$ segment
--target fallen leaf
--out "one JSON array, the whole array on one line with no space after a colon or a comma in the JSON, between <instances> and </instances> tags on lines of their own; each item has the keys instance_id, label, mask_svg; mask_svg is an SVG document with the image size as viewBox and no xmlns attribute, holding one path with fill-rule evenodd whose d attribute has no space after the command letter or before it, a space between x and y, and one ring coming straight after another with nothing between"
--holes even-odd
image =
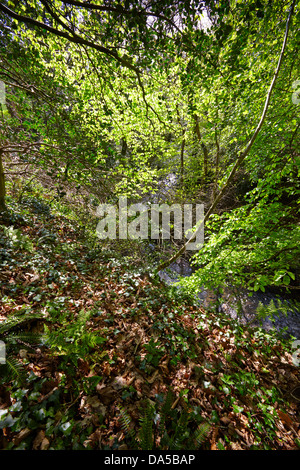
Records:
<instances>
[{"instance_id":1,"label":"fallen leaf","mask_svg":"<svg viewBox=\"0 0 300 470\"><path fill-rule=\"evenodd\" d=\"M220 418L220 421L226 425L227 425L231 422L230 418L229 418L225 416L224 416Z\"/></svg>"},{"instance_id":2,"label":"fallen leaf","mask_svg":"<svg viewBox=\"0 0 300 470\"><path fill-rule=\"evenodd\" d=\"M26 428L22 430L15 436L14 435L13 441L14 445L18 446L18 445L32 433L32 430L28 428Z\"/></svg>"},{"instance_id":3,"label":"fallen leaf","mask_svg":"<svg viewBox=\"0 0 300 470\"><path fill-rule=\"evenodd\" d=\"M116 376L112 384L112 387L116 390L120 390L125 387L127 386L127 384L126 379L125 379L121 376Z\"/></svg>"},{"instance_id":4,"label":"fallen leaf","mask_svg":"<svg viewBox=\"0 0 300 470\"><path fill-rule=\"evenodd\" d=\"M277 410L277 413L282 422L286 424L289 428L294 428L294 424L292 418L291 420L290 416L280 410Z\"/></svg>"},{"instance_id":5,"label":"fallen leaf","mask_svg":"<svg viewBox=\"0 0 300 470\"><path fill-rule=\"evenodd\" d=\"M111 387L110 386L104 387L103 388L98 384L96 388L97 392L101 399L103 404L107 405L112 402L115 398L116 394L115 390Z\"/></svg>"},{"instance_id":6,"label":"fallen leaf","mask_svg":"<svg viewBox=\"0 0 300 470\"><path fill-rule=\"evenodd\" d=\"M38 449L41 445L45 437L45 432L44 430L40 430L34 440L32 445L32 449L34 450L38 450Z\"/></svg>"},{"instance_id":7,"label":"fallen leaf","mask_svg":"<svg viewBox=\"0 0 300 470\"><path fill-rule=\"evenodd\" d=\"M42 442L40 448L40 450L48 450L48 449L50 445L50 441L45 437Z\"/></svg>"},{"instance_id":8,"label":"fallen leaf","mask_svg":"<svg viewBox=\"0 0 300 470\"><path fill-rule=\"evenodd\" d=\"M159 374L159 372L157 369L153 374L147 381L151 384L154 382Z\"/></svg>"}]
</instances>

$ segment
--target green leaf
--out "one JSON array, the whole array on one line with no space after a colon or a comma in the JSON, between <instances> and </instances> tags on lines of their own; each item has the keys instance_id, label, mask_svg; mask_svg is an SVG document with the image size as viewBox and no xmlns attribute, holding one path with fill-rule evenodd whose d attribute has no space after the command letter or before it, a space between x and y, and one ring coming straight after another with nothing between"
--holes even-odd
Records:
<instances>
[{"instance_id":1,"label":"green leaf","mask_svg":"<svg viewBox=\"0 0 300 470\"><path fill-rule=\"evenodd\" d=\"M290 277L287 275L286 274L283 278L283 282L285 285L289 285L290 283Z\"/></svg>"},{"instance_id":2,"label":"green leaf","mask_svg":"<svg viewBox=\"0 0 300 470\"><path fill-rule=\"evenodd\" d=\"M236 413L242 413L244 409L242 406L234 405L233 406L233 411Z\"/></svg>"}]
</instances>

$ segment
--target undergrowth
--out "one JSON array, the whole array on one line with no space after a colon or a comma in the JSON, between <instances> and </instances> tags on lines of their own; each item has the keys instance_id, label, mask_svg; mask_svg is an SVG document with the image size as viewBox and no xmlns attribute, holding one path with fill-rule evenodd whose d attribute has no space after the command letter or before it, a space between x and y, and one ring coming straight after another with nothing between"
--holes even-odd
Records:
<instances>
[{"instance_id":1,"label":"undergrowth","mask_svg":"<svg viewBox=\"0 0 300 470\"><path fill-rule=\"evenodd\" d=\"M244 327L220 314L202 309L177 290L168 288L155 277L145 274L145 265L140 261L141 245L137 246L131 265L129 254L123 255L111 246L99 244L92 232L93 217L86 239L83 235L82 224L70 210L62 211L62 203L50 203L46 196L35 194L30 197L25 194L21 205L11 197L8 204L10 212L0 225L0 271L1 282L0 339L6 344L7 362L0 365L0 428L2 432L0 447L6 449L171 449L296 449L299 443L299 368L293 363L291 343L293 339L281 339L258 328Z\"/></svg>"}]
</instances>

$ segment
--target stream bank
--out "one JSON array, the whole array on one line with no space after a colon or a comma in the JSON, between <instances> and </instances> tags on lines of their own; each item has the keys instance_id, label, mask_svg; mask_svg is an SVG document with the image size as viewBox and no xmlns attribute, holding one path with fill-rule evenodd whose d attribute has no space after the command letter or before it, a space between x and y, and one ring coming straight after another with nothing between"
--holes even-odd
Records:
<instances>
[{"instance_id":1,"label":"stream bank","mask_svg":"<svg viewBox=\"0 0 300 470\"><path fill-rule=\"evenodd\" d=\"M254 327L260 327L266 331L275 330L284 338L294 337L300 340L300 312L293 300L294 299L287 299L273 292L268 291L264 292L250 292L245 289L235 292L233 288L226 287L221 295L209 289L202 288L196 293L199 304L205 308L211 308L219 312L229 316L233 319L244 325L248 324ZM193 271L188 261L184 258L178 260L167 269L159 272L160 279L169 285L174 284L183 277L191 276ZM257 312L264 309L264 318L260 319ZM267 312L271 310L275 312L272 316Z\"/></svg>"},{"instance_id":2,"label":"stream bank","mask_svg":"<svg viewBox=\"0 0 300 470\"><path fill-rule=\"evenodd\" d=\"M252 292L245 289L241 289L237 292L232 288L227 286L221 295L214 291L201 287L196 294L198 303L205 308L210 308L226 315L244 325L248 324L254 327L260 327L266 331L275 330L284 338L294 337L300 340L300 302L295 303L293 298L268 290L264 293L260 291ZM182 257L177 260L166 269L159 272L160 279L169 285L174 284L182 277L192 276L193 270L187 258ZM147 199L149 202L156 203L168 202L172 200L175 192L178 179L175 173L170 173L160 181L160 184L155 194L151 194ZM264 318L258 318L258 311L264 310ZM150 251L156 250L154 244L149 244ZM271 309L273 313L272 316L269 314Z\"/></svg>"}]
</instances>

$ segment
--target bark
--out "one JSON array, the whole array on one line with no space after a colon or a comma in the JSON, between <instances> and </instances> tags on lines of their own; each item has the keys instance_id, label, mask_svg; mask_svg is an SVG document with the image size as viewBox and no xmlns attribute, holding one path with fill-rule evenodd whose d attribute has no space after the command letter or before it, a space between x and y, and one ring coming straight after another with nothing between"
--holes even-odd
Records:
<instances>
[{"instance_id":1,"label":"bark","mask_svg":"<svg viewBox=\"0 0 300 470\"><path fill-rule=\"evenodd\" d=\"M182 136L181 151L180 158L181 162L181 166L180 170L181 174L181 188L183 188L184 180L184 157L185 139L185 132L184 130Z\"/></svg>"},{"instance_id":2,"label":"bark","mask_svg":"<svg viewBox=\"0 0 300 470\"><path fill-rule=\"evenodd\" d=\"M203 156L204 174L204 178L206 178L208 173L208 152L207 148L204 143L203 143L199 125L199 120L197 115L194 116L195 122L195 131L200 144L203 152Z\"/></svg>"},{"instance_id":3,"label":"bark","mask_svg":"<svg viewBox=\"0 0 300 470\"><path fill-rule=\"evenodd\" d=\"M281 50L273 77L266 98L260 120L250 140L244 150L239 154L226 182L213 202L207 212L201 224L197 230L198 231L202 230L210 216L213 212L226 191L229 185L232 181L237 171L246 157L249 153L261 129L265 119L276 80L278 76L283 58L286 46L290 24L293 13L296 0L293 0L286 23L285 33ZM194 233L178 252L173 255L170 259L162 263L156 268L156 272L166 268L182 255L186 251L187 245L195 240L197 232Z\"/></svg>"},{"instance_id":4,"label":"bark","mask_svg":"<svg viewBox=\"0 0 300 470\"><path fill-rule=\"evenodd\" d=\"M219 171L220 154L220 150L218 138L216 128L215 131L215 139L217 151L216 153L215 164L215 173L214 177L213 194L213 200L212 200L213 202L216 196L218 183Z\"/></svg>"},{"instance_id":5,"label":"bark","mask_svg":"<svg viewBox=\"0 0 300 470\"><path fill-rule=\"evenodd\" d=\"M3 166L2 157L3 153L0 149L0 211L2 211L6 209L5 202L5 179Z\"/></svg>"}]
</instances>

